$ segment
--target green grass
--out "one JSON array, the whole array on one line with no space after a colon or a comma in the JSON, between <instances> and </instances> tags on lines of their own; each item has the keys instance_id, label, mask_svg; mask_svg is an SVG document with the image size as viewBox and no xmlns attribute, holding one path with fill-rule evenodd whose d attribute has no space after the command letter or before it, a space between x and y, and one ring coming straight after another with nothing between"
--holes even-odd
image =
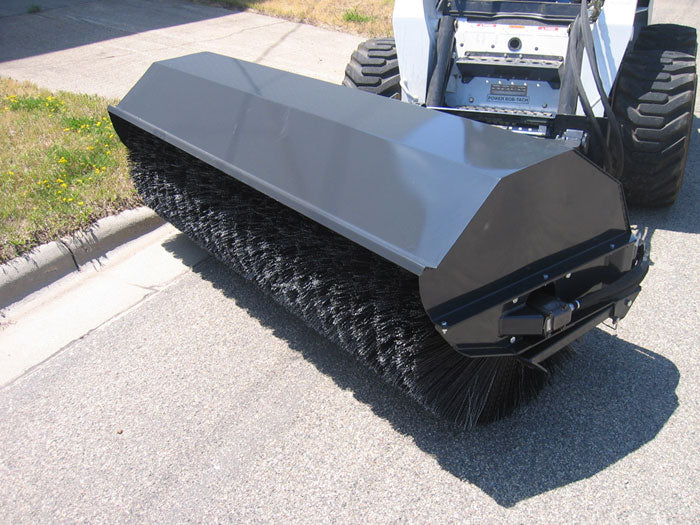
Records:
<instances>
[{"instance_id":1,"label":"green grass","mask_svg":"<svg viewBox=\"0 0 700 525\"><path fill-rule=\"evenodd\" d=\"M97 219L137 205L139 200L129 178L126 151L116 135L106 113L108 101L100 97L42 90L31 84L0 78L0 262L4 262L28 251L38 245L88 226Z\"/></svg>"},{"instance_id":2,"label":"green grass","mask_svg":"<svg viewBox=\"0 0 700 525\"><path fill-rule=\"evenodd\" d=\"M360 33L366 36L388 36L392 34L392 22L393 0L366 0L360 4L355 0L194 0L204 3L239 9L248 9L272 16L280 17L296 21L328 27L354 33Z\"/></svg>"},{"instance_id":3,"label":"green grass","mask_svg":"<svg viewBox=\"0 0 700 525\"><path fill-rule=\"evenodd\" d=\"M27 9L27 13L31 14L35 14L40 12L42 11L42 7L40 5L36 4L31 4Z\"/></svg>"},{"instance_id":4,"label":"green grass","mask_svg":"<svg viewBox=\"0 0 700 525\"><path fill-rule=\"evenodd\" d=\"M364 23L372 21L374 17L362 14L358 12L356 8L352 8L344 12L343 16L343 20L347 22Z\"/></svg>"}]
</instances>

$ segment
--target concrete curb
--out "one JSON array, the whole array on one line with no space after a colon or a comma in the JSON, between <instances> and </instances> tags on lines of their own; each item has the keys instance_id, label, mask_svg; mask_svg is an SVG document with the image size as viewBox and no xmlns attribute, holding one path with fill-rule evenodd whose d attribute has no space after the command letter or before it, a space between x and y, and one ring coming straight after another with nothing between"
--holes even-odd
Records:
<instances>
[{"instance_id":1,"label":"concrete curb","mask_svg":"<svg viewBox=\"0 0 700 525\"><path fill-rule=\"evenodd\" d=\"M0 308L4 308L74 271L79 270L85 263L103 256L109 251L162 225L165 222L147 207L141 207L98 220L89 229L40 246L28 253L0 266Z\"/></svg>"}]
</instances>

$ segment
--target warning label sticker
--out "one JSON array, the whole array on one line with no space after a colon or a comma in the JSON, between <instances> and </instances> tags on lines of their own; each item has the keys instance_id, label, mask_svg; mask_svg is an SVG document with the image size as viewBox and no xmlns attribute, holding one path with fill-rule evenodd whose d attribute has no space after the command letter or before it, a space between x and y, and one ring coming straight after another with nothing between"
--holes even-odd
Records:
<instances>
[{"instance_id":1,"label":"warning label sticker","mask_svg":"<svg viewBox=\"0 0 700 525\"><path fill-rule=\"evenodd\" d=\"M493 95L488 95L486 100L490 102L511 103L524 104L529 105L530 101L529 97L525 96L519 96Z\"/></svg>"},{"instance_id":2,"label":"warning label sticker","mask_svg":"<svg viewBox=\"0 0 700 525\"><path fill-rule=\"evenodd\" d=\"M525 104L530 104L530 99L528 96L528 90L527 85L501 84L491 84L490 93L487 97L488 102L491 102Z\"/></svg>"}]
</instances>

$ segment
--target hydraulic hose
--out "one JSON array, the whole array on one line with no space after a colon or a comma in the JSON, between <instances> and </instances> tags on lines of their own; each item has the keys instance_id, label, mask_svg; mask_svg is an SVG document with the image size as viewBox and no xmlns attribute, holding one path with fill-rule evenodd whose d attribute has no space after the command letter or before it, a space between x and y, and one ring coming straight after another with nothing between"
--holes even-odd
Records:
<instances>
[{"instance_id":1,"label":"hydraulic hose","mask_svg":"<svg viewBox=\"0 0 700 525\"><path fill-rule=\"evenodd\" d=\"M615 115L604 87L600 76L598 64L594 46L591 28L588 22L588 14L586 2L581 1L580 26L585 50L588 57L596 86L608 120L608 125L607 130L608 134L606 142L609 148L613 140L617 149L616 159L610 158L611 162L617 159L617 166L610 166L610 171L613 173L621 174L624 166L624 149L622 135L620 129L620 125Z\"/></svg>"},{"instance_id":2,"label":"hydraulic hose","mask_svg":"<svg viewBox=\"0 0 700 525\"><path fill-rule=\"evenodd\" d=\"M576 78L574 64L580 66L582 60L583 48L579 43L578 34L571 27L569 42L564 71L562 77L560 103L559 101L558 113L564 115L575 115L578 102L578 90L576 86Z\"/></svg>"},{"instance_id":3,"label":"hydraulic hose","mask_svg":"<svg viewBox=\"0 0 700 525\"><path fill-rule=\"evenodd\" d=\"M624 152L619 122L614 114L607 94L601 80L590 25L588 10L588 4L587 0L581 0L581 11L572 24L570 34L568 56L575 57L579 41L582 41L589 63L597 90L604 108L604 113L608 120L607 136L604 136L586 93L581 78L581 68L578 60L571 60L570 65L575 81L575 86L584 112L591 124L591 130L598 140L604 147L603 155L605 168L610 174L618 174L622 172L624 160ZM614 157L611 151L613 143L617 153Z\"/></svg>"},{"instance_id":4,"label":"hydraulic hose","mask_svg":"<svg viewBox=\"0 0 700 525\"><path fill-rule=\"evenodd\" d=\"M576 60L572 60L570 66L576 91L584 112L590 123L592 132L600 144L605 144L606 141L587 96L581 78L581 64ZM569 43L569 56L576 57L578 44L581 33L580 25L582 20L579 14L572 24L570 32ZM612 161L609 150L605 147L604 154L605 159L604 163L607 167L611 165Z\"/></svg>"},{"instance_id":5,"label":"hydraulic hose","mask_svg":"<svg viewBox=\"0 0 700 525\"><path fill-rule=\"evenodd\" d=\"M439 22L436 47L436 63L431 75L426 96L426 106L431 107L438 107L444 105L444 95L447 76L452 57L455 30L454 21L451 16L445 15L440 18Z\"/></svg>"}]
</instances>

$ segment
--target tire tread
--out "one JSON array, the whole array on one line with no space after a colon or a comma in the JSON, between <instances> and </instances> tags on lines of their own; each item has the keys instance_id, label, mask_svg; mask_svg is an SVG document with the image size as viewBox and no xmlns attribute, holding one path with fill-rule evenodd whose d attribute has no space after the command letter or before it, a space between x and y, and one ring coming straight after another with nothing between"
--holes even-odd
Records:
<instances>
[{"instance_id":1,"label":"tire tread","mask_svg":"<svg viewBox=\"0 0 700 525\"><path fill-rule=\"evenodd\" d=\"M673 204L680 190L684 174L691 133L697 81L696 68L696 29L672 24L649 25L642 29L633 48L629 50L621 67L614 102L614 110L621 124L625 154L625 167L621 179L628 202L637 205L658 207Z\"/></svg>"},{"instance_id":2,"label":"tire tread","mask_svg":"<svg viewBox=\"0 0 700 525\"><path fill-rule=\"evenodd\" d=\"M393 38L376 38L362 42L352 54L350 61L346 67L343 85L390 98L399 98L401 89L398 62L395 43Z\"/></svg>"}]
</instances>

